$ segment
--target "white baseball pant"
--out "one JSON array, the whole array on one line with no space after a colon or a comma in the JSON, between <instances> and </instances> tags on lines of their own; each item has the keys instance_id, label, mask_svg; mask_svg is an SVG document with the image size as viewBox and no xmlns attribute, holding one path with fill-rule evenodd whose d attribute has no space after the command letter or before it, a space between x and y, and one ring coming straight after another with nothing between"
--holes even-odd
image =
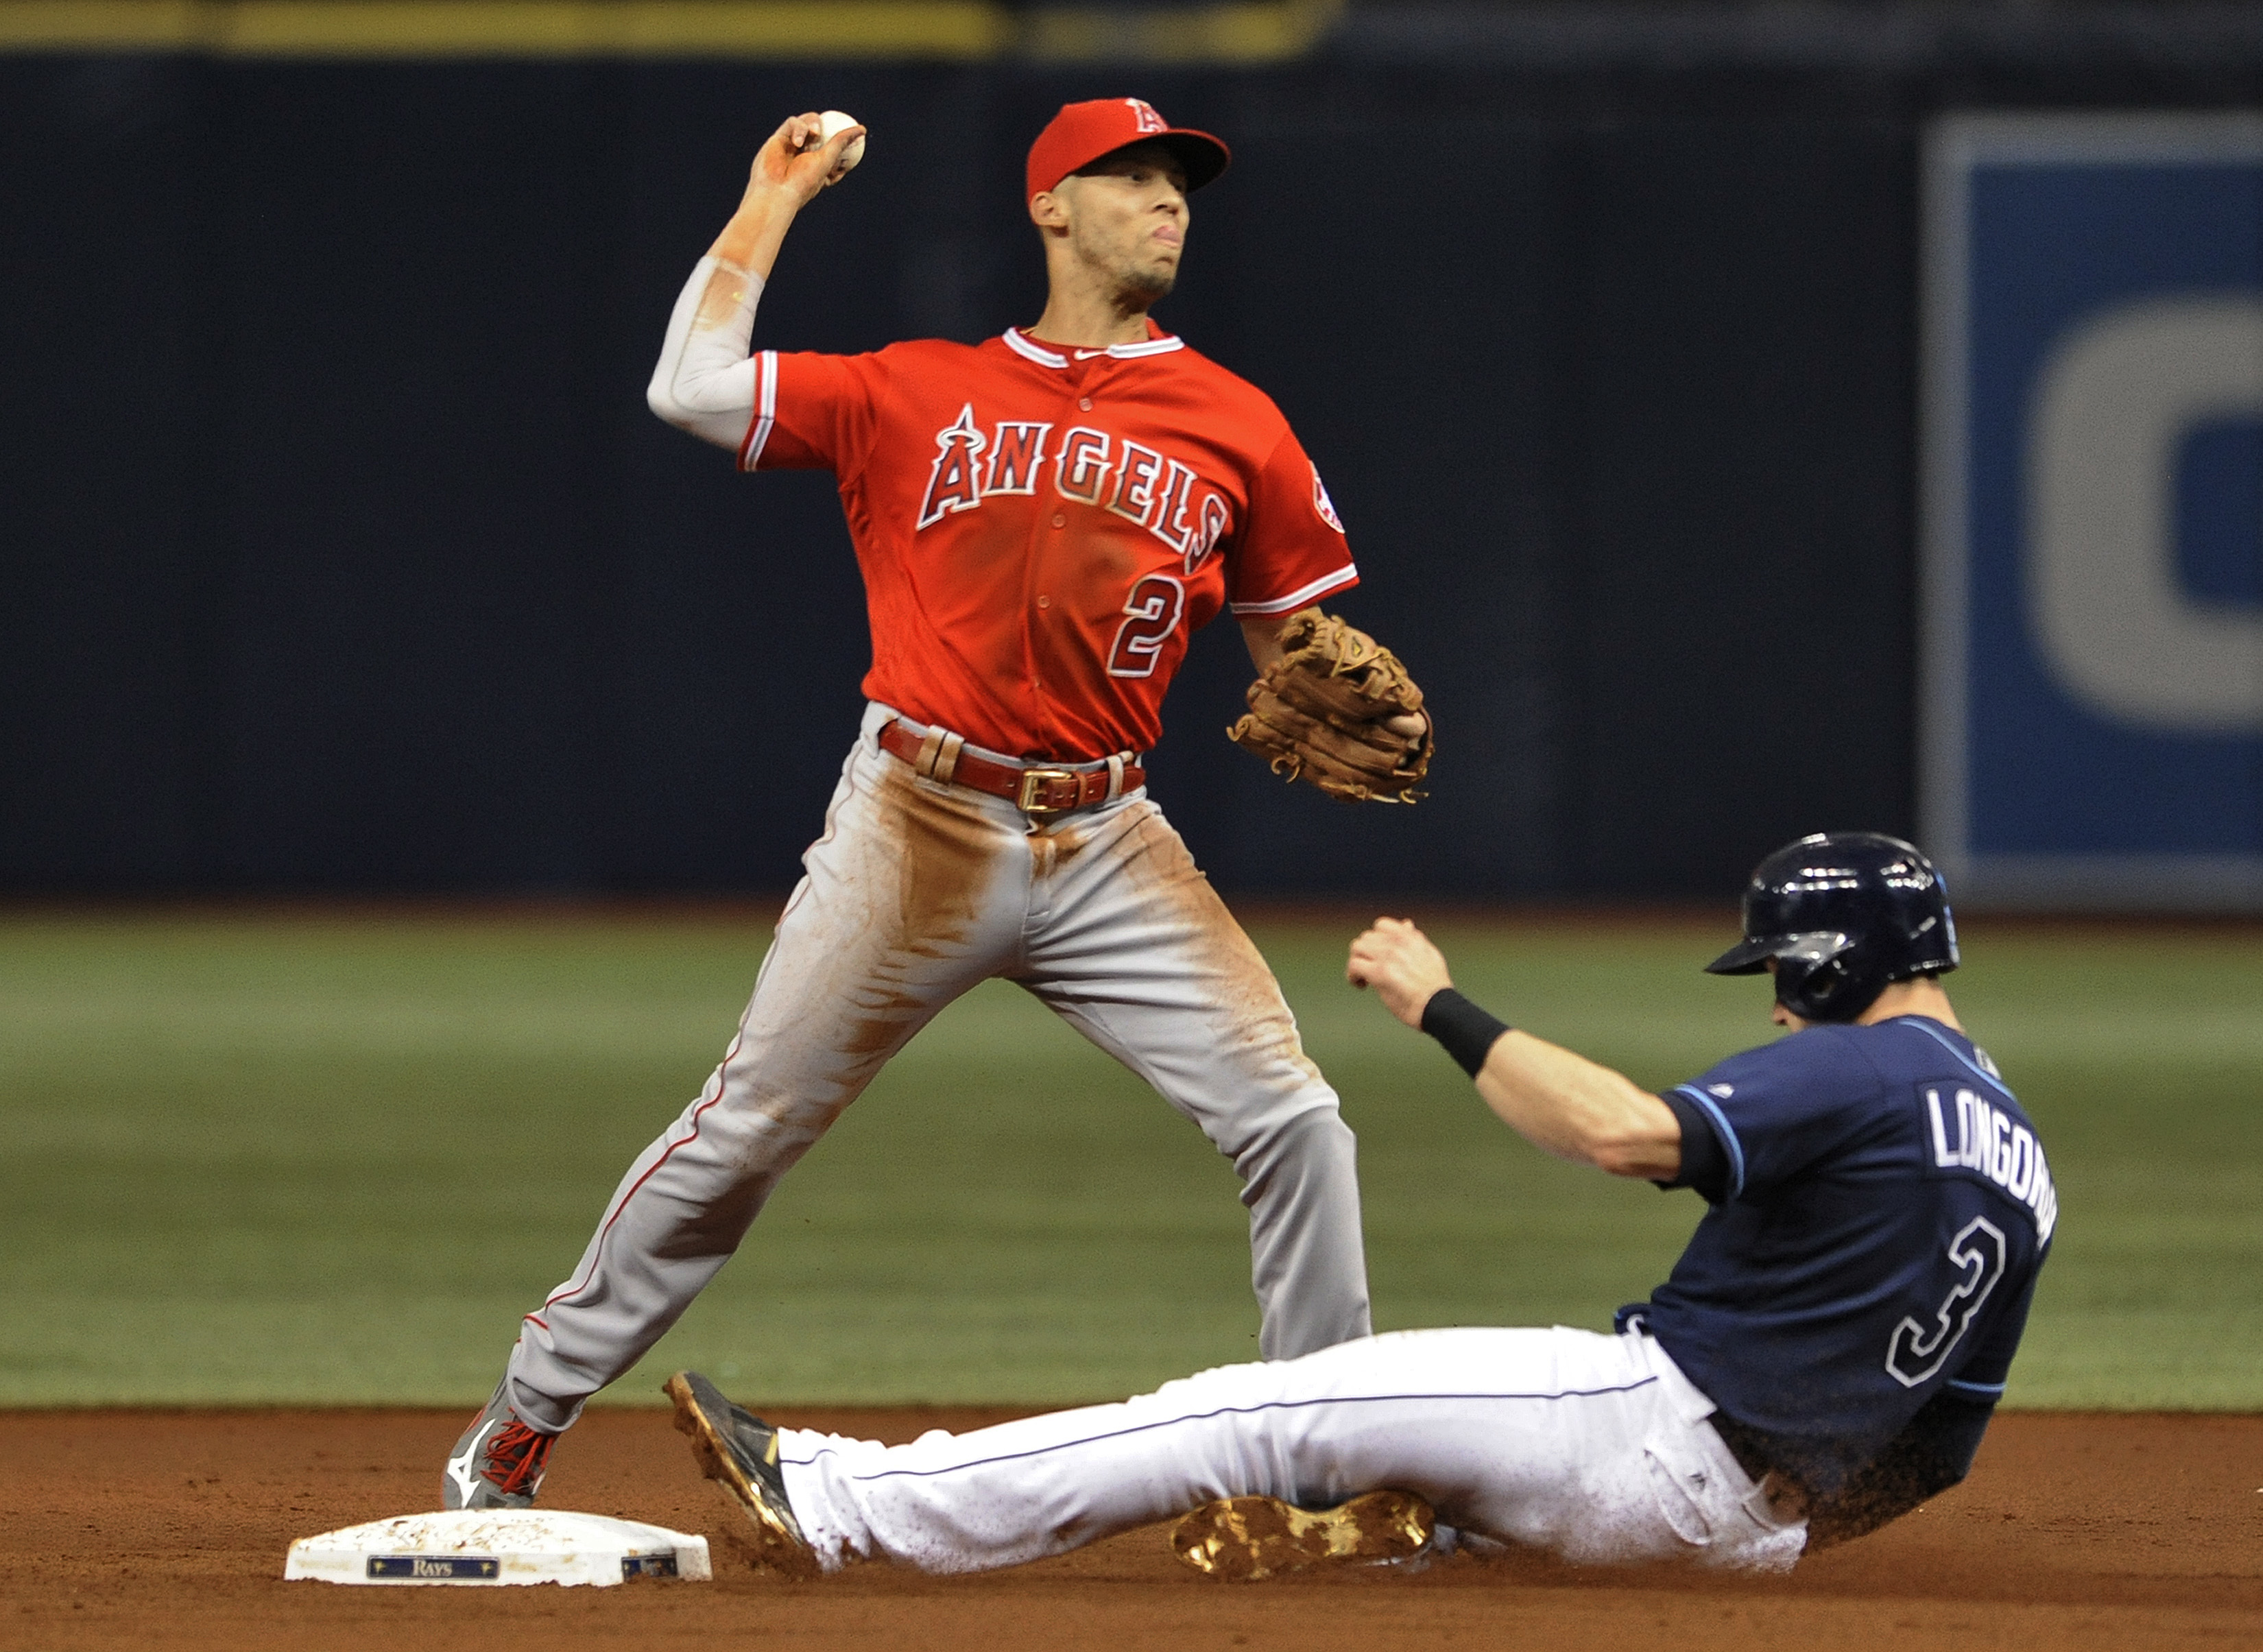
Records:
<instances>
[{"instance_id":1,"label":"white baseball pant","mask_svg":"<svg viewBox=\"0 0 2263 1652\"><path fill-rule=\"evenodd\" d=\"M900 1447L789 1428L778 1433L788 1501L826 1569L878 1558L934 1573L970 1572L1034 1561L1228 1496L1262 1493L1316 1508L1386 1487L1421 1495L1447 1526L1586 1564L1681 1559L1715 1567L1782 1571L1794 1564L1805 1543L1805 1521L1782 1521L1705 1419L1715 1409L1654 1340L1638 1332L1613 1336L1561 1328L1407 1330L1344 1344L1291 1361L1222 1366L1125 1402L1045 1415L956 1436L937 1430Z\"/></svg>"},{"instance_id":2,"label":"white baseball pant","mask_svg":"<svg viewBox=\"0 0 2263 1652\"><path fill-rule=\"evenodd\" d=\"M1352 1134L1340 1119L1337 1097L1303 1052L1293 1018L1268 967L1144 790L1037 825L1007 801L924 779L875 743L893 710L871 706L729 1051L697 1099L628 1169L574 1274L524 1323L509 1366L510 1402L521 1420L545 1431L568 1427L588 1396L626 1371L672 1325L734 1251L778 1181L907 1040L951 1001L991 975L1014 979L1150 1083L1234 1163L1250 1213L1254 1286L1263 1313L1259 1347L1267 1359L1291 1358L1368 1333L1370 1318Z\"/></svg>"}]
</instances>

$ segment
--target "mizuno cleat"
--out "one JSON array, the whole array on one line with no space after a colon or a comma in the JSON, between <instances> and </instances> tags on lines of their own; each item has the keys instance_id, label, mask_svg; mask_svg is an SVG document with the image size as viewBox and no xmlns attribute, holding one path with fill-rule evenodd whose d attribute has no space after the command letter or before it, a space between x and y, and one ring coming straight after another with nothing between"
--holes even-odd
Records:
<instances>
[{"instance_id":1,"label":"mizuno cleat","mask_svg":"<svg viewBox=\"0 0 2263 1652\"><path fill-rule=\"evenodd\" d=\"M531 1507L546 1468L546 1460L558 1436L532 1430L512 1415L504 1396L507 1378L457 1443L444 1468L442 1509L523 1509Z\"/></svg>"},{"instance_id":2,"label":"mizuno cleat","mask_svg":"<svg viewBox=\"0 0 2263 1652\"><path fill-rule=\"evenodd\" d=\"M1324 1511L1308 1511L1271 1496L1247 1496L1213 1501L1181 1518L1171 1532L1170 1546L1182 1561L1207 1575L1233 1581L1254 1581L1325 1566L1391 1563L1406 1561L1421 1553L1430 1542L1435 1525L1432 1508L1421 1497L1397 1490L1377 1490Z\"/></svg>"},{"instance_id":3,"label":"mizuno cleat","mask_svg":"<svg viewBox=\"0 0 2263 1652\"><path fill-rule=\"evenodd\" d=\"M732 1542L753 1566L799 1577L813 1576L821 1568L790 1506L778 1462L777 1431L723 1396L712 1382L695 1373L678 1373L662 1388L676 1404L676 1427L689 1437L705 1476L717 1482L727 1498L746 1518L743 1525L731 1528Z\"/></svg>"}]
</instances>

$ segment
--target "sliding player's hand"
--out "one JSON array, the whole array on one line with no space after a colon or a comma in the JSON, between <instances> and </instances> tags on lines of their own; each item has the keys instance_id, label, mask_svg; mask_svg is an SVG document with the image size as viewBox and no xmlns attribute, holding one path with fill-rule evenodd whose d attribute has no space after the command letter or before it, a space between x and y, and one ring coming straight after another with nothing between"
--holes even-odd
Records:
<instances>
[{"instance_id":1,"label":"sliding player's hand","mask_svg":"<svg viewBox=\"0 0 2263 1652\"><path fill-rule=\"evenodd\" d=\"M1372 989L1393 1015L1411 1027L1421 1027L1423 1011L1435 993L1452 985L1445 960L1436 946L1409 920L1383 917L1351 944L1346 977L1353 986Z\"/></svg>"}]
</instances>

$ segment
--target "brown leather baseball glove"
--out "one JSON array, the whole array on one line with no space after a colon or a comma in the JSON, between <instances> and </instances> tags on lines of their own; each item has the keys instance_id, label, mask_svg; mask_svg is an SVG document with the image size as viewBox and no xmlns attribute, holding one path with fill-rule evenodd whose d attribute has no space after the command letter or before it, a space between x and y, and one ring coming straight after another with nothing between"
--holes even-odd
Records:
<instances>
[{"instance_id":1,"label":"brown leather baseball glove","mask_svg":"<svg viewBox=\"0 0 2263 1652\"><path fill-rule=\"evenodd\" d=\"M1246 697L1249 713L1228 729L1229 738L1265 759L1274 772L1291 780L1301 779L1344 801L1413 803L1425 794L1413 789L1426 776L1433 749L1433 728L1421 693L1395 655L1349 624L1315 608L1295 614L1279 634L1283 655L1249 686Z\"/></svg>"}]
</instances>

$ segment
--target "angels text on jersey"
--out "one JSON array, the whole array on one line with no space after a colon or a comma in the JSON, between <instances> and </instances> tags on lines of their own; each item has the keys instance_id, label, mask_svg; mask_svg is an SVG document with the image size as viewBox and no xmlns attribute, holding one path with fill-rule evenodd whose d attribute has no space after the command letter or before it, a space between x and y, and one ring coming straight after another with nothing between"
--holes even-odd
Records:
<instances>
[{"instance_id":1,"label":"angels text on jersey","mask_svg":"<svg viewBox=\"0 0 2263 1652\"><path fill-rule=\"evenodd\" d=\"M1142 527L1182 560L1183 569L1190 576L1232 528L1232 510L1225 493L1179 458L1091 425L1075 425L1055 438L1052 422L1002 420L984 433L969 402L935 437L937 450L915 528L922 531L952 514L979 508L991 496L1035 496L1043 485L1063 500L1105 509Z\"/></svg>"}]
</instances>

